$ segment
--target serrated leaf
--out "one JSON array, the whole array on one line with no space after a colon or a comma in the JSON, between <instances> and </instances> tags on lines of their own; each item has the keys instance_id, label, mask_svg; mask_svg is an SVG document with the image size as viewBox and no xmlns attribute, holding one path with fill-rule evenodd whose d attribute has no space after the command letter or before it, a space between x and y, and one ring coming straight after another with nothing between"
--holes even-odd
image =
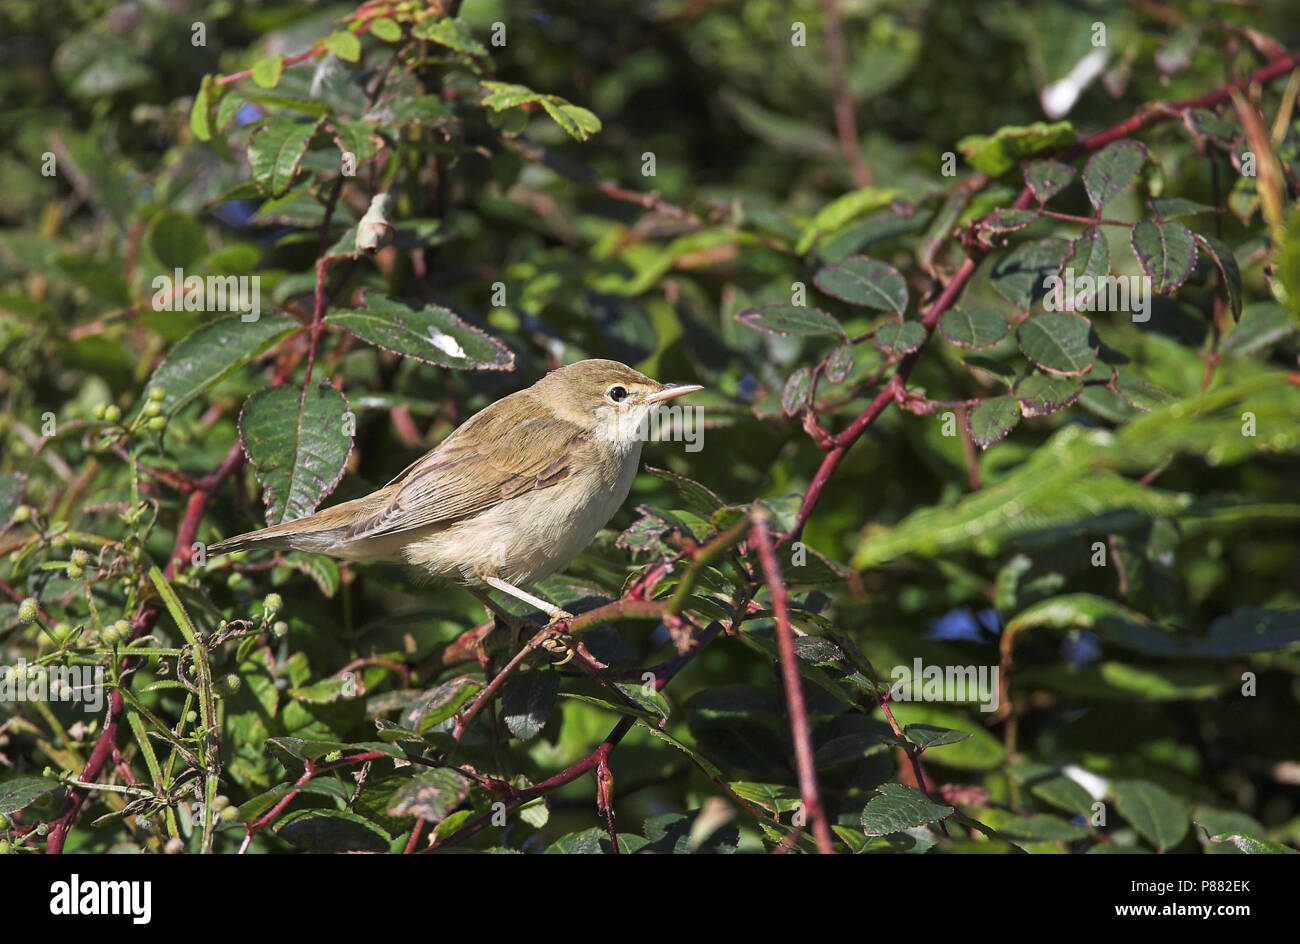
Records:
<instances>
[{"instance_id":1,"label":"serrated leaf","mask_svg":"<svg viewBox=\"0 0 1300 944\"><path fill-rule=\"evenodd\" d=\"M1146 275L1151 279L1154 290L1163 294L1168 294L1181 285L1192 272L1196 259L1196 242L1187 227L1176 221L1155 222L1144 220L1134 225L1131 237L1132 247Z\"/></svg>"},{"instance_id":2,"label":"serrated leaf","mask_svg":"<svg viewBox=\"0 0 1300 944\"><path fill-rule=\"evenodd\" d=\"M299 811L289 814L275 829L276 835L302 849L315 853L365 852L380 853L389 851L390 837L377 825L355 814L332 810L315 809Z\"/></svg>"},{"instance_id":3,"label":"serrated leaf","mask_svg":"<svg viewBox=\"0 0 1300 944\"><path fill-rule=\"evenodd\" d=\"M968 430L974 442L983 449L1004 438L1018 422L1020 418L1020 406L1015 397L1009 396L999 396L982 400L968 415Z\"/></svg>"},{"instance_id":4,"label":"serrated leaf","mask_svg":"<svg viewBox=\"0 0 1300 944\"><path fill-rule=\"evenodd\" d=\"M990 274L994 289L1004 298L1018 308L1027 309L1033 301L1045 293L1044 283L1047 277L1056 275L1071 248L1070 241L1052 237L1019 245L997 260Z\"/></svg>"},{"instance_id":5,"label":"serrated leaf","mask_svg":"<svg viewBox=\"0 0 1300 944\"><path fill-rule=\"evenodd\" d=\"M1017 340L1022 352L1035 364L1046 371L1067 376L1077 376L1086 372L1095 360L1098 350L1091 342L1091 324L1084 316L1069 312L1047 312L1022 322L1017 331Z\"/></svg>"},{"instance_id":6,"label":"serrated leaf","mask_svg":"<svg viewBox=\"0 0 1300 944\"><path fill-rule=\"evenodd\" d=\"M415 38L426 39L455 50L472 56L483 57L488 54L487 49L474 37L468 24L462 18L442 17L429 17L418 23L412 31Z\"/></svg>"},{"instance_id":7,"label":"serrated leaf","mask_svg":"<svg viewBox=\"0 0 1300 944\"><path fill-rule=\"evenodd\" d=\"M772 304L759 307L748 308L737 313L735 317L739 322L757 330L775 334L797 336L844 336L844 329L836 319L822 310L813 307Z\"/></svg>"},{"instance_id":8,"label":"serrated leaf","mask_svg":"<svg viewBox=\"0 0 1300 944\"><path fill-rule=\"evenodd\" d=\"M795 249L798 255L806 254L822 236L837 231L858 216L888 206L893 200L901 195L901 191L894 189L867 187L849 193L837 198L817 212L805 227L798 238Z\"/></svg>"},{"instance_id":9,"label":"serrated leaf","mask_svg":"<svg viewBox=\"0 0 1300 944\"><path fill-rule=\"evenodd\" d=\"M482 331L469 325L448 309L432 305L417 309L379 292L368 292L364 297L365 308L336 310L328 315L327 321L345 328L361 339L385 349L426 363L457 369L488 370L510 370L514 363L514 355L502 342Z\"/></svg>"},{"instance_id":10,"label":"serrated leaf","mask_svg":"<svg viewBox=\"0 0 1300 944\"><path fill-rule=\"evenodd\" d=\"M546 96L540 99L541 105L554 121L573 138L579 141L586 141L594 134L600 131L602 126L600 119L591 111L554 96Z\"/></svg>"},{"instance_id":11,"label":"serrated leaf","mask_svg":"<svg viewBox=\"0 0 1300 944\"><path fill-rule=\"evenodd\" d=\"M1260 839L1254 836L1238 833L1231 834L1220 834L1209 837L1211 842L1226 842L1230 843L1242 852L1248 854L1298 854L1296 849L1290 847L1280 843Z\"/></svg>"},{"instance_id":12,"label":"serrated leaf","mask_svg":"<svg viewBox=\"0 0 1300 944\"><path fill-rule=\"evenodd\" d=\"M561 681L560 675L553 671L528 671L517 674L506 682L502 689L501 698L502 714L507 727L513 736L526 741L537 735L546 724L555 705Z\"/></svg>"},{"instance_id":13,"label":"serrated leaf","mask_svg":"<svg viewBox=\"0 0 1300 944\"><path fill-rule=\"evenodd\" d=\"M822 291L851 304L893 312L901 317L907 307L908 297L906 282L900 273L891 266L866 256L853 256L820 269L814 277L815 284Z\"/></svg>"},{"instance_id":14,"label":"serrated leaf","mask_svg":"<svg viewBox=\"0 0 1300 944\"><path fill-rule=\"evenodd\" d=\"M281 55L276 54L259 60L252 68L251 77L258 86L267 89L273 89L278 85L283 73L284 60Z\"/></svg>"},{"instance_id":15,"label":"serrated leaf","mask_svg":"<svg viewBox=\"0 0 1300 944\"><path fill-rule=\"evenodd\" d=\"M324 42L325 47L335 56L341 60L354 63L359 60L361 51L360 41L354 33L347 31L336 31L327 36Z\"/></svg>"},{"instance_id":16,"label":"serrated leaf","mask_svg":"<svg viewBox=\"0 0 1300 944\"><path fill-rule=\"evenodd\" d=\"M1285 307L1275 302L1257 302L1245 306L1233 330L1224 340L1222 348L1225 352L1242 355L1263 349L1293 334L1296 330Z\"/></svg>"},{"instance_id":17,"label":"serrated leaf","mask_svg":"<svg viewBox=\"0 0 1300 944\"><path fill-rule=\"evenodd\" d=\"M825 371L825 375L831 383L840 383L844 381L852 369L854 361L854 353L852 344L845 343L836 348L827 360Z\"/></svg>"},{"instance_id":18,"label":"serrated leaf","mask_svg":"<svg viewBox=\"0 0 1300 944\"><path fill-rule=\"evenodd\" d=\"M1241 273L1234 255L1228 246L1214 237L1197 233L1195 238L1202 248L1206 251L1221 273L1234 319L1241 317L1243 288Z\"/></svg>"},{"instance_id":19,"label":"serrated leaf","mask_svg":"<svg viewBox=\"0 0 1300 944\"><path fill-rule=\"evenodd\" d=\"M896 355L906 354L918 349L924 344L926 337L924 327L917 321L902 321L900 322L888 322L877 328L872 338L872 343L885 352Z\"/></svg>"},{"instance_id":20,"label":"serrated leaf","mask_svg":"<svg viewBox=\"0 0 1300 944\"><path fill-rule=\"evenodd\" d=\"M686 476L646 464L645 471L654 477L669 483L686 504L686 507L706 517L711 515L726 504L722 498L706 486Z\"/></svg>"},{"instance_id":21,"label":"serrated leaf","mask_svg":"<svg viewBox=\"0 0 1300 944\"><path fill-rule=\"evenodd\" d=\"M981 306L970 309L955 307L944 313L939 319L938 330L946 340L961 347L977 350L987 349L996 345L1007 335L1009 328L1007 320L997 309L990 306Z\"/></svg>"},{"instance_id":22,"label":"serrated leaf","mask_svg":"<svg viewBox=\"0 0 1300 944\"><path fill-rule=\"evenodd\" d=\"M1173 394L1147 381L1126 364L1116 368L1110 386L1124 401L1137 410L1149 412L1171 402L1174 398Z\"/></svg>"},{"instance_id":23,"label":"serrated leaf","mask_svg":"<svg viewBox=\"0 0 1300 944\"><path fill-rule=\"evenodd\" d=\"M1131 139L1121 139L1106 146L1089 159L1083 170L1083 181L1090 203L1098 212L1114 197L1135 180L1148 159L1148 154L1144 145Z\"/></svg>"},{"instance_id":24,"label":"serrated leaf","mask_svg":"<svg viewBox=\"0 0 1300 944\"><path fill-rule=\"evenodd\" d=\"M164 395L161 405L165 415L172 416L201 393L280 341L301 326L296 320L282 313L272 313L247 322L236 316L219 320L199 327L174 346L164 361L150 377L147 387L163 389Z\"/></svg>"},{"instance_id":25,"label":"serrated leaf","mask_svg":"<svg viewBox=\"0 0 1300 944\"><path fill-rule=\"evenodd\" d=\"M793 415L800 412L809 405L811 397L812 369L808 367L801 367L792 372L783 387L781 400L783 412L788 415Z\"/></svg>"},{"instance_id":26,"label":"serrated leaf","mask_svg":"<svg viewBox=\"0 0 1300 944\"><path fill-rule=\"evenodd\" d=\"M319 126L319 121L301 122L287 118L273 118L256 131L250 140L247 151L252 176L261 191L269 196L279 196L288 191L297 173L310 141Z\"/></svg>"},{"instance_id":27,"label":"serrated leaf","mask_svg":"<svg viewBox=\"0 0 1300 944\"><path fill-rule=\"evenodd\" d=\"M1114 785L1115 804L1119 813L1140 834L1159 850L1166 851L1176 846L1186 834L1189 826L1187 811L1177 799L1162 787L1146 780L1119 780Z\"/></svg>"},{"instance_id":28,"label":"serrated leaf","mask_svg":"<svg viewBox=\"0 0 1300 944\"><path fill-rule=\"evenodd\" d=\"M469 795L469 781L456 771L445 768L439 768L417 775L399 787L392 797L387 809L390 816L412 816L419 817L430 823L438 823Z\"/></svg>"},{"instance_id":29,"label":"serrated leaf","mask_svg":"<svg viewBox=\"0 0 1300 944\"><path fill-rule=\"evenodd\" d=\"M1022 380L1015 388L1015 397L1019 403L1024 416L1029 417L1047 415L1058 411L1073 404L1082 393L1083 385L1079 378L1055 376L1041 373L1033 373Z\"/></svg>"},{"instance_id":30,"label":"serrated leaf","mask_svg":"<svg viewBox=\"0 0 1300 944\"><path fill-rule=\"evenodd\" d=\"M1214 208L1198 202L1179 197L1154 197L1149 200L1149 204L1154 217L1158 220L1166 220L1184 216L1210 212L1214 212Z\"/></svg>"},{"instance_id":31,"label":"serrated leaf","mask_svg":"<svg viewBox=\"0 0 1300 944\"><path fill-rule=\"evenodd\" d=\"M944 819L955 812L953 807L936 803L923 793L913 788L897 783L885 783L878 788L878 795L868 802L861 815L861 824L867 836L882 836L914 828Z\"/></svg>"},{"instance_id":32,"label":"serrated leaf","mask_svg":"<svg viewBox=\"0 0 1300 944\"><path fill-rule=\"evenodd\" d=\"M1076 172L1070 165L1054 161L1036 161L1026 165L1024 171L1024 180L1041 206L1062 190L1074 179Z\"/></svg>"},{"instance_id":33,"label":"serrated leaf","mask_svg":"<svg viewBox=\"0 0 1300 944\"><path fill-rule=\"evenodd\" d=\"M342 476L352 445L347 422L348 404L342 394L326 381L320 381L304 395L295 386L281 385L253 394L246 402L239 418L240 439L264 493L268 525L309 516L322 499L331 492Z\"/></svg>"},{"instance_id":34,"label":"serrated leaf","mask_svg":"<svg viewBox=\"0 0 1300 944\"><path fill-rule=\"evenodd\" d=\"M1024 126L1004 126L991 135L970 135L958 141L957 146L974 168L991 176L1000 176L1013 168L1021 159L1042 151L1065 147L1075 142L1076 134L1070 122L1062 121L1049 124L1040 122Z\"/></svg>"},{"instance_id":35,"label":"serrated leaf","mask_svg":"<svg viewBox=\"0 0 1300 944\"><path fill-rule=\"evenodd\" d=\"M58 788L59 784L55 781L36 777L20 777L0 782L0 815L8 815L19 811L44 795Z\"/></svg>"},{"instance_id":36,"label":"serrated leaf","mask_svg":"<svg viewBox=\"0 0 1300 944\"><path fill-rule=\"evenodd\" d=\"M1010 233L1024 228L1039 220L1039 215L1036 210L1009 208L999 208L979 220L978 228L994 233Z\"/></svg>"},{"instance_id":37,"label":"serrated leaf","mask_svg":"<svg viewBox=\"0 0 1300 944\"><path fill-rule=\"evenodd\" d=\"M1062 264L1062 274L1072 273L1074 281L1084 277L1095 280L1110 273L1110 260L1108 239L1100 227L1094 227L1081 234L1071 245L1071 252ZM1088 310L1085 294L1089 297L1095 297L1096 293L1095 287L1091 293L1081 293L1076 287L1072 307Z\"/></svg>"},{"instance_id":38,"label":"serrated leaf","mask_svg":"<svg viewBox=\"0 0 1300 944\"><path fill-rule=\"evenodd\" d=\"M406 720L417 730L423 733L445 722L483 688L482 683L475 679L462 675L443 682L423 694L419 700L406 714Z\"/></svg>"},{"instance_id":39,"label":"serrated leaf","mask_svg":"<svg viewBox=\"0 0 1300 944\"><path fill-rule=\"evenodd\" d=\"M934 725L922 724L909 724L903 730L904 736L909 742L921 750L958 743L974 736L971 732L952 729Z\"/></svg>"}]
</instances>

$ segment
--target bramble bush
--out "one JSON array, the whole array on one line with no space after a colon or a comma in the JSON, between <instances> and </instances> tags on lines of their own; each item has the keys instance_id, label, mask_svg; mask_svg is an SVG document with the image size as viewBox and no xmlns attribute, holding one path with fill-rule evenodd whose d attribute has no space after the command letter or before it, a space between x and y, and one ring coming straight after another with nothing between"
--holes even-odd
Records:
<instances>
[{"instance_id":1,"label":"bramble bush","mask_svg":"<svg viewBox=\"0 0 1300 944\"><path fill-rule=\"evenodd\" d=\"M1300 688L1300 464L1299 54L1288 50L1288 4L800 2L618 4L465 2L165 4L15 0L0 9L5 48L0 271L4 455L0 467L0 847L7 851L1099 852L1293 852L1300 841L1294 725ZM631 501L573 567L537 590L576 615L566 630L582 644L567 665L511 640L463 589L423 587L399 566L355 566L300 552L208 555L213 542L372 491L488 403L582 357L614 357L662 380L706 385L666 441L651 444Z\"/></svg>"}]
</instances>

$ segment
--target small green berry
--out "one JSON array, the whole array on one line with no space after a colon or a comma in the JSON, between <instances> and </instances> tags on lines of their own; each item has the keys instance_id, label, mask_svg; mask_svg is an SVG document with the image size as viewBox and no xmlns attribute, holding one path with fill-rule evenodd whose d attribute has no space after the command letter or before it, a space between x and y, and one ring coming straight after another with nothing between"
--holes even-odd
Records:
<instances>
[{"instance_id":1,"label":"small green berry","mask_svg":"<svg viewBox=\"0 0 1300 944\"><path fill-rule=\"evenodd\" d=\"M237 807L230 806L221 810L219 815L222 822L227 823L235 822L239 820L239 811Z\"/></svg>"},{"instance_id":2,"label":"small green berry","mask_svg":"<svg viewBox=\"0 0 1300 944\"><path fill-rule=\"evenodd\" d=\"M226 694L234 694L239 690L241 683L240 679L237 675L229 674L222 678L220 684L222 691Z\"/></svg>"},{"instance_id":3,"label":"small green berry","mask_svg":"<svg viewBox=\"0 0 1300 944\"><path fill-rule=\"evenodd\" d=\"M187 713L185 719L187 723L193 723L197 721L198 717L197 712L192 710Z\"/></svg>"},{"instance_id":4,"label":"small green berry","mask_svg":"<svg viewBox=\"0 0 1300 944\"><path fill-rule=\"evenodd\" d=\"M84 549L78 548L73 550L70 556L71 563L79 567L83 567L87 565L89 561L89 555Z\"/></svg>"},{"instance_id":5,"label":"small green berry","mask_svg":"<svg viewBox=\"0 0 1300 944\"><path fill-rule=\"evenodd\" d=\"M32 516L32 510L29 506L23 505L19 505L15 510L13 514L13 521L20 523L25 522L30 520Z\"/></svg>"},{"instance_id":6,"label":"small green berry","mask_svg":"<svg viewBox=\"0 0 1300 944\"><path fill-rule=\"evenodd\" d=\"M106 405L101 403L102 404L96 404L92 409L92 415L95 420L104 420L106 409Z\"/></svg>"},{"instance_id":7,"label":"small green berry","mask_svg":"<svg viewBox=\"0 0 1300 944\"><path fill-rule=\"evenodd\" d=\"M161 415L162 411L161 405L156 401L151 399L147 401L143 408L143 412L146 417L156 417Z\"/></svg>"},{"instance_id":8,"label":"small green berry","mask_svg":"<svg viewBox=\"0 0 1300 944\"><path fill-rule=\"evenodd\" d=\"M84 568L74 563L70 563L68 566L66 571L69 578L74 579L78 579L82 577L84 573Z\"/></svg>"},{"instance_id":9,"label":"small green berry","mask_svg":"<svg viewBox=\"0 0 1300 944\"><path fill-rule=\"evenodd\" d=\"M165 399L166 395L166 391L161 386L153 386L148 392L149 399L155 401L161 401Z\"/></svg>"},{"instance_id":10,"label":"small green berry","mask_svg":"<svg viewBox=\"0 0 1300 944\"><path fill-rule=\"evenodd\" d=\"M104 419L111 423L116 423L120 421L121 417L121 411L118 406L111 404L105 408Z\"/></svg>"},{"instance_id":11,"label":"small green berry","mask_svg":"<svg viewBox=\"0 0 1300 944\"><path fill-rule=\"evenodd\" d=\"M35 621L38 615L38 601L34 598L26 598L20 604L18 612L20 621L25 624L29 624Z\"/></svg>"},{"instance_id":12,"label":"small green berry","mask_svg":"<svg viewBox=\"0 0 1300 944\"><path fill-rule=\"evenodd\" d=\"M0 855L12 853L12 844L7 840L0 839Z\"/></svg>"},{"instance_id":13,"label":"small green berry","mask_svg":"<svg viewBox=\"0 0 1300 944\"><path fill-rule=\"evenodd\" d=\"M166 419L161 416L156 416L149 419L147 425L149 429L156 430L162 430L166 425Z\"/></svg>"},{"instance_id":14,"label":"small green berry","mask_svg":"<svg viewBox=\"0 0 1300 944\"><path fill-rule=\"evenodd\" d=\"M51 627L50 634L57 644L62 644L68 641L73 635L73 628L66 622L61 621L56 623Z\"/></svg>"},{"instance_id":15,"label":"small green berry","mask_svg":"<svg viewBox=\"0 0 1300 944\"><path fill-rule=\"evenodd\" d=\"M283 601L281 595L275 592L267 594L264 600L264 611L267 617L273 616L281 610L283 606Z\"/></svg>"},{"instance_id":16,"label":"small green berry","mask_svg":"<svg viewBox=\"0 0 1300 944\"><path fill-rule=\"evenodd\" d=\"M230 800L228 796L224 795L217 795L213 800L212 807L214 810L219 812L227 808L230 804Z\"/></svg>"},{"instance_id":17,"label":"small green berry","mask_svg":"<svg viewBox=\"0 0 1300 944\"><path fill-rule=\"evenodd\" d=\"M278 639L283 639L287 634L289 630L289 625L284 620L279 620L274 623L272 627L272 634Z\"/></svg>"}]
</instances>

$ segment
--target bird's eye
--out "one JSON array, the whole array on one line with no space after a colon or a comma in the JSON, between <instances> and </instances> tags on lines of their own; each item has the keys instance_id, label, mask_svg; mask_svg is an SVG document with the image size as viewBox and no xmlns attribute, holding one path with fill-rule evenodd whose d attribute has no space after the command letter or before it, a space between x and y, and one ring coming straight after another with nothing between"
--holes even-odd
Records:
<instances>
[{"instance_id":1,"label":"bird's eye","mask_svg":"<svg viewBox=\"0 0 1300 944\"><path fill-rule=\"evenodd\" d=\"M620 402L627 398L628 392L626 388L620 385L615 385L609 388L606 395L611 400L616 403Z\"/></svg>"}]
</instances>

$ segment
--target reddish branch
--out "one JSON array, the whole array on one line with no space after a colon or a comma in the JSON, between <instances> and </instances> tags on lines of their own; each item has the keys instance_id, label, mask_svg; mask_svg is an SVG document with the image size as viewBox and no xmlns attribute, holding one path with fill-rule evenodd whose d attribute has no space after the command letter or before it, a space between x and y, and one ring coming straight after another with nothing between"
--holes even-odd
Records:
<instances>
[{"instance_id":1,"label":"reddish branch","mask_svg":"<svg viewBox=\"0 0 1300 944\"><path fill-rule=\"evenodd\" d=\"M859 141L855 118L855 104L848 88L846 77L847 57L837 0L823 0L830 91L833 102L835 123L841 150L849 166L854 181L859 188L868 187L872 182L871 173L863 155Z\"/></svg>"},{"instance_id":2,"label":"reddish branch","mask_svg":"<svg viewBox=\"0 0 1300 944\"><path fill-rule=\"evenodd\" d=\"M803 807L811 824L819 854L834 854L833 841L818 789L810 726L803 694L798 660L794 651L793 636L789 621L788 598L765 514L755 514L753 521L753 538L772 600L781 669L797 766L797 775Z\"/></svg>"},{"instance_id":3,"label":"reddish branch","mask_svg":"<svg viewBox=\"0 0 1300 944\"><path fill-rule=\"evenodd\" d=\"M968 255L922 318L925 335L921 345L902 359L883 388L845 430L825 441L826 453L806 493L788 538L795 539L799 536L823 490L848 451L893 401L902 401L906 392L906 382L934 331L940 316L953 305L973 276L979 263L989 250L978 246L972 246ZM1147 105L1125 121L1081 139L1058 155L1060 160L1068 160L1098 150L1108 144L1158 121L1178 116L1187 109L1220 104L1229 100L1234 91L1281 76L1300 66L1300 53L1283 57L1243 79L1206 94L1166 105ZM1026 185L1012 205L1016 209L1027 208L1033 201L1033 193Z\"/></svg>"}]
</instances>

